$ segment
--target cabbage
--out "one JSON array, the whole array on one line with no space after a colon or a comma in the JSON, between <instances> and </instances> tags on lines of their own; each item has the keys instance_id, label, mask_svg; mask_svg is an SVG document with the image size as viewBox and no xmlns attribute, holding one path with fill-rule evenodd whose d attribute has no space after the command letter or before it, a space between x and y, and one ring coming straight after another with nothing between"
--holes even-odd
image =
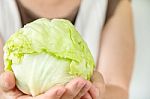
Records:
<instances>
[{"instance_id":1,"label":"cabbage","mask_svg":"<svg viewBox=\"0 0 150 99\"><path fill-rule=\"evenodd\" d=\"M11 36L4 46L4 58L5 70L13 71L15 75L16 79L16 84L17 86L23 93L35 96L45 92L46 91L52 87L58 85L64 85L74 78L79 76L84 78L85 79L90 80L95 64L92 56L87 45L70 21L63 19L56 19L50 20L43 18L36 20L26 25Z\"/></svg>"}]
</instances>

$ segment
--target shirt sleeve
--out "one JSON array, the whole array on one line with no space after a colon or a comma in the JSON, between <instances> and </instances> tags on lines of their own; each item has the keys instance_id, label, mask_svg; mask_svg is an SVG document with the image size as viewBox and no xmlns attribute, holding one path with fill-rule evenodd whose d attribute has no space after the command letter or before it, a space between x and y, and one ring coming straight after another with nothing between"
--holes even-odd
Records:
<instances>
[{"instance_id":1,"label":"shirt sleeve","mask_svg":"<svg viewBox=\"0 0 150 99\"><path fill-rule=\"evenodd\" d=\"M21 22L20 13L19 13L17 5L15 0L0 0L0 34L4 42L11 36L9 35L11 35L20 28L21 28Z\"/></svg>"}]
</instances>

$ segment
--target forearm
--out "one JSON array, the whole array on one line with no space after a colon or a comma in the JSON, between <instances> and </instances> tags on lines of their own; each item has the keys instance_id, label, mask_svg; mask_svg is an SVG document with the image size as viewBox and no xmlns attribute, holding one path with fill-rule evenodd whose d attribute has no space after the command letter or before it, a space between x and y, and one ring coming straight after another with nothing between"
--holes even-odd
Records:
<instances>
[{"instance_id":1,"label":"forearm","mask_svg":"<svg viewBox=\"0 0 150 99\"><path fill-rule=\"evenodd\" d=\"M101 72L104 77L104 78L106 85L106 90L105 94L104 99L127 99L128 95L128 90L131 76L132 72L133 63L134 55L134 40L132 22L132 17L130 1L129 3L128 0L121 0L114 13L112 17L108 20L102 33L101 40L100 55L98 67L98 71ZM114 86L109 86L112 85Z\"/></svg>"}]
</instances>

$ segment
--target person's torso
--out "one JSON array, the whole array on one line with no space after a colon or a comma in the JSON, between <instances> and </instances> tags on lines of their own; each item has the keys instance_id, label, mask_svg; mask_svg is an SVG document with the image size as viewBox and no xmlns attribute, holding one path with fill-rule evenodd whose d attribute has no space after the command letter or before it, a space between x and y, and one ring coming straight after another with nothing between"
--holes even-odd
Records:
<instances>
[{"instance_id":1,"label":"person's torso","mask_svg":"<svg viewBox=\"0 0 150 99\"><path fill-rule=\"evenodd\" d=\"M75 8L77 7L73 7L74 11L68 10L68 13L69 11L71 12L70 15L72 15L72 12L76 12L74 16L72 19L75 19L74 25L81 35L87 44L90 49L96 63L99 53L100 39L100 35L103 28L106 16L106 12L107 8L108 0L81 0L81 3L77 6L81 6L76 9ZM4 42L8 40L8 38L20 28L22 27L21 20L20 12L17 10L19 10L15 0L0 0L0 34L4 41ZM69 15L69 12L67 16L67 13L66 16L61 16L64 18ZM74 17L76 16L77 14L77 17ZM45 0L41 0L43 1ZM53 10L55 10L54 8ZM42 7L42 4L41 5ZM67 7L66 8L67 10Z\"/></svg>"}]
</instances>

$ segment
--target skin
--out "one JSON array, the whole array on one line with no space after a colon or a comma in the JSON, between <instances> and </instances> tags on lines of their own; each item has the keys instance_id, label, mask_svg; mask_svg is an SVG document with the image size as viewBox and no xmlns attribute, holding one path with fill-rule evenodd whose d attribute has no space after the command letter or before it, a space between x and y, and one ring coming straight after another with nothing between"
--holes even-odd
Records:
<instances>
[{"instance_id":1,"label":"skin","mask_svg":"<svg viewBox=\"0 0 150 99\"><path fill-rule=\"evenodd\" d=\"M35 15L43 17L43 16L50 19L55 18L66 18L70 20L70 21L74 20L75 15L76 17L75 13L76 15L76 11L75 9L79 7L80 3L80 0L32 0L35 2L31 2L30 0L19 0L22 4L23 6L27 8L35 14Z\"/></svg>"},{"instance_id":2,"label":"skin","mask_svg":"<svg viewBox=\"0 0 150 99\"><path fill-rule=\"evenodd\" d=\"M104 94L103 99L127 99L128 97L128 92L130 81L131 78L134 59L134 39L132 19L132 14L130 2L126 0L120 0L120 2L117 7L112 17L110 17L106 24L102 33L101 40L101 50L99 60L98 71L101 72L104 78L105 82L106 89Z\"/></svg>"},{"instance_id":3,"label":"skin","mask_svg":"<svg viewBox=\"0 0 150 99\"><path fill-rule=\"evenodd\" d=\"M74 79L69 83L65 86L57 86L52 88L46 92L38 96L34 97L27 95L24 94L17 89L15 85L15 78L13 73L9 71L2 73L0 77L0 95L2 99L80 99L82 96L87 97L92 97L89 95L92 95L94 97L96 97L94 93L90 93L90 94L88 92L89 90L89 92L95 90L94 88L92 89L93 86L92 86L91 82L85 80L81 78L78 78ZM83 94L87 93L87 95L85 95ZM81 99L85 99L87 98L83 98ZM95 99L97 98L92 98Z\"/></svg>"},{"instance_id":4,"label":"skin","mask_svg":"<svg viewBox=\"0 0 150 99\"><path fill-rule=\"evenodd\" d=\"M132 70L134 55L134 40L132 22L132 15L130 2L127 0L120 0L120 1L114 12L111 17L109 17L107 21L101 34L101 39L99 60L98 62L97 69L95 69L99 72L94 72L91 82L85 80L81 78L77 78L73 80L65 86L58 86L49 90L49 91L40 95L35 98L38 99L91 99L128 99L128 92L130 80L131 78ZM64 16L68 14L73 9L69 8L74 5L74 6L78 5L79 0L76 1L76 3L71 0L62 0L60 4L58 1L60 0L45 0L46 3L41 2L41 0L37 0L36 4L29 1L31 0L21 0L22 4L29 9L34 13L40 16L43 16L51 18L50 16L55 17L59 16L59 13L59 12L62 12L61 15ZM2 99L9 99L6 97L10 97L13 99L32 99L33 97L25 95L19 91L18 90L15 86L15 81L13 73L7 72L5 72L1 74L0 81L0 96L1 96L5 97ZM54 6L50 6L52 10L57 4L58 9L55 9L55 12L58 12L58 13L50 13L51 11L50 10L46 10L48 6L47 7L48 3L50 5L56 5ZM64 8L66 7L64 2L68 1L67 2L69 10L62 10L63 6ZM56 95L58 90L61 94L59 97ZM1 49L2 45L1 41L0 43L0 52L2 53ZM39 8L39 5L43 5L44 7ZM48 11L50 14L46 13ZM81 87L76 87L79 85Z\"/></svg>"}]
</instances>

